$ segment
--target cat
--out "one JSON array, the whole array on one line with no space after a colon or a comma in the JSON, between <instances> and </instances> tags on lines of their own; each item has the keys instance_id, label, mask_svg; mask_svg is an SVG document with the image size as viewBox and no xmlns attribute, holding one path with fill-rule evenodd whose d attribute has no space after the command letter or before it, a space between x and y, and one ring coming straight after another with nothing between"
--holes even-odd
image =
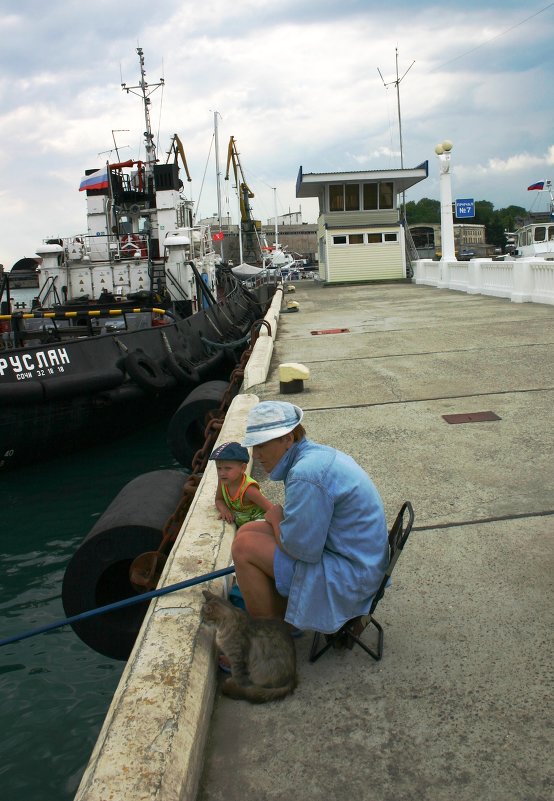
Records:
<instances>
[{"instance_id":1,"label":"cat","mask_svg":"<svg viewBox=\"0 0 554 801\"><path fill-rule=\"evenodd\" d=\"M245 611L206 590L202 590L206 601L202 607L202 621L216 627L216 644L230 662L231 676L222 684L222 693L234 699L245 699L252 703L263 703L280 699L293 692L297 684L295 646L289 630L283 621L275 619L254 619Z\"/></svg>"}]
</instances>

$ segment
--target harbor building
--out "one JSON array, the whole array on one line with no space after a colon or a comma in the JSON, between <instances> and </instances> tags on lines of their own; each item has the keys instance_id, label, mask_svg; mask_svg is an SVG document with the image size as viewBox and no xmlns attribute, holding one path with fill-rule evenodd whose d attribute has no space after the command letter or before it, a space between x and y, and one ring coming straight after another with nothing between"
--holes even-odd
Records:
<instances>
[{"instance_id":1,"label":"harbor building","mask_svg":"<svg viewBox=\"0 0 554 801\"><path fill-rule=\"evenodd\" d=\"M428 176L428 161L412 169L404 169L319 173L304 173L300 166L296 186L297 198L317 197L319 204L317 228L319 273L321 280L329 284L401 279L408 277L407 237L400 215L399 195Z\"/></svg>"},{"instance_id":2,"label":"harbor building","mask_svg":"<svg viewBox=\"0 0 554 801\"><path fill-rule=\"evenodd\" d=\"M496 248L492 245L486 243L486 229L485 225L473 223L453 223L455 253L458 260L468 260L472 258L485 258L493 256ZM419 223L409 226L412 238L420 258L441 259L441 228L440 223Z\"/></svg>"}]
</instances>

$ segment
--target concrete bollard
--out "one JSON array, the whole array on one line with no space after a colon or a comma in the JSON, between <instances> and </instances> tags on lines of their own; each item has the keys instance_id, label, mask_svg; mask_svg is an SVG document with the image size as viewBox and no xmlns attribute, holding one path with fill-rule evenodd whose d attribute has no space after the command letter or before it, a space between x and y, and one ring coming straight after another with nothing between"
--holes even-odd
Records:
<instances>
[{"instance_id":1,"label":"concrete bollard","mask_svg":"<svg viewBox=\"0 0 554 801\"><path fill-rule=\"evenodd\" d=\"M279 367L280 392L284 394L298 393L303 391L304 387L304 380L309 379L310 375L309 369L303 365L298 363L282 363Z\"/></svg>"}]
</instances>

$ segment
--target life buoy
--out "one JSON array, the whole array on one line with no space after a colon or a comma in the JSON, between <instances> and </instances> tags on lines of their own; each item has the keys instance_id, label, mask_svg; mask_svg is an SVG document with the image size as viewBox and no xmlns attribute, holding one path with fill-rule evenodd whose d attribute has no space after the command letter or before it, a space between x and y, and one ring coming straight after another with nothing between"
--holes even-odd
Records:
<instances>
[{"instance_id":1,"label":"life buoy","mask_svg":"<svg viewBox=\"0 0 554 801\"><path fill-rule=\"evenodd\" d=\"M199 384L201 379L199 369L188 359L183 351L178 350L168 353L164 363L168 370L176 379L180 384Z\"/></svg>"},{"instance_id":2,"label":"life buoy","mask_svg":"<svg viewBox=\"0 0 554 801\"><path fill-rule=\"evenodd\" d=\"M129 376L143 389L147 391L154 392L164 389L168 382L168 376L163 371L160 365L149 356L140 350L136 350L128 354L125 359L125 369Z\"/></svg>"}]
</instances>

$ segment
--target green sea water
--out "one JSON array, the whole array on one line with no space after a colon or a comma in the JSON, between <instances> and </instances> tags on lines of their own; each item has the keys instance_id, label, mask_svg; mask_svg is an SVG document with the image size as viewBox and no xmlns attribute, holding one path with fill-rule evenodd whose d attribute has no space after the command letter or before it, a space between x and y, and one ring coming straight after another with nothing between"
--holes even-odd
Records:
<instances>
[{"instance_id":1,"label":"green sea water","mask_svg":"<svg viewBox=\"0 0 554 801\"><path fill-rule=\"evenodd\" d=\"M125 484L144 472L178 467L166 446L167 422L163 422L122 440L110 437L96 447L76 454L0 475L1 538L0 543L0 638L8 637L65 618L60 593L66 565L93 525ZM0 792L2 801L68 801L73 800L125 664L99 655L81 642L68 626L0 648L0 730L2 734L0 750Z\"/></svg>"}]
</instances>

